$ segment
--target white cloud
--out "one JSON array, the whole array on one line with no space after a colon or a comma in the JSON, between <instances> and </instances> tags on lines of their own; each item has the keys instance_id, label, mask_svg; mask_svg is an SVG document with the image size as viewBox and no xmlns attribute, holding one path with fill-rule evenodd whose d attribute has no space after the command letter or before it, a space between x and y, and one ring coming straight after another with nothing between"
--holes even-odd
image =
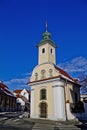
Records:
<instances>
[{"instance_id":1,"label":"white cloud","mask_svg":"<svg viewBox=\"0 0 87 130\"><path fill-rule=\"evenodd\" d=\"M30 77L32 73L33 72L29 72L27 73L23 73L22 76L26 76Z\"/></svg>"},{"instance_id":2,"label":"white cloud","mask_svg":"<svg viewBox=\"0 0 87 130\"><path fill-rule=\"evenodd\" d=\"M28 74L25 74L25 77L24 75L22 79L20 75L20 78L14 78L8 81L4 81L4 85L5 83L11 90L18 89L23 89L24 88L29 89L29 86L27 84L28 81L29 83L30 73L26 73ZM27 75L28 75L28 76L27 77Z\"/></svg>"},{"instance_id":3,"label":"white cloud","mask_svg":"<svg viewBox=\"0 0 87 130\"><path fill-rule=\"evenodd\" d=\"M20 83L18 84L22 83L26 83L27 82L27 78L15 78L17 79L12 79L8 81L5 81L5 83L9 85L9 84L16 83Z\"/></svg>"},{"instance_id":4,"label":"white cloud","mask_svg":"<svg viewBox=\"0 0 87 130\"><path fill-rule=\"evenodd\" d=\"M79 77L77 76L81 74L82 75L81 73L85 73L83 72L87 73L87 59L84 57L77 57L75 58L74 58L69 61L67 61L63 63L58 64L58 66L59 66L69 73L71 75L74 77ZM27 82L29 82L29 77L30 79L31 71L30 73L26 73L21 75L20 78L14 78L8 81L3 82L12 90L16 89L20 89L27 88L28 90L29 86L28 87Z\"/></svg>"},{"instance_id":5,"label":"white cloud","mask_svg":"<svg viewBox=\"0 0 87 130\"><path fill-rule=\"evenodd\" d=\"M32 73L31 71L30 73L26 73L25 75L30 77Z\"/></svg>"},{"instance_id":6,"label":"white cloud","mask_svg":"<svg viewBox=\"0 0 87 130\"><path fill-rule=\"evenodd\" d=\"M83 72L87 73L87 59L86 58L81 56L82 57L77 57L69 61L67 61L63 63L58 64L58 66L62 67L63 69L69 73L74 76L74 75L82 73L85 73Z\"/></svg>"}]
</instances>

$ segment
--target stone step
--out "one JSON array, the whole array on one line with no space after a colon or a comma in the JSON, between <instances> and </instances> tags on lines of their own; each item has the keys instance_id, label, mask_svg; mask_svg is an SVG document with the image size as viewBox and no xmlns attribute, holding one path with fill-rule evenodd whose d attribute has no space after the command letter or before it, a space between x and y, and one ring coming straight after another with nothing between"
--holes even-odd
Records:
<instances>
[{"instance_id":1,"label":"stone step","mask_svg":"<svg viewBox=\"0 0 87 130\"><path fill-rule=\"evenodd\" d=\"M57 125L59 126L55 126L54 130L82 130L76 126L72 125Z\"/></svg>"},{"instance_id":2,"label":"stone step","mask_svg":"<svg viewBox=\"0 0 87 130\"><path fill-rule=\"evenodd\" d=\"M33 129L31 130L54 130L54 125L49 124L45 124L37 123L33 126Z\"/></svg>"},{"instance_id":3,"label":"stone step","mask_svg":"<svg viewBox=\"0 0 87 130\"><path fill-rule=\"evenodd\" d=\"M79 128L56 128L58 129L53 129L56 130L82 130Z\"/></svg>"},{"instance_id":4,"label":"stone step","mask_svg":"<svg viewBox=\"0 0 87 130\"><path fill-rule=\"evenodd\" d=\"M56 127L58 128L54 128L54 130L82 130L79 128L71 128L65 127L67 128L63 127L64 128Z\"/></svg>"},{"instance_id":5,"label":"stone step","mask_svg":"<svg viewBox=\"0 0 87 130\"><path fill-rule=\"evenodd\" d=\"M55 126L57 125L48 124L36 123L33 127L33 129L31 130L82 130L76 126L68 125L59 125Z\"/></svg>"}]
</instances>

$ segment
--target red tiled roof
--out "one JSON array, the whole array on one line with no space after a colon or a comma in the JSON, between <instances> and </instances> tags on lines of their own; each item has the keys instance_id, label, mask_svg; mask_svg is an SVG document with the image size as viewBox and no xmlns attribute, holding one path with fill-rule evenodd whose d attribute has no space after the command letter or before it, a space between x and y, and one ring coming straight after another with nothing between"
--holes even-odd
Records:
<instances>
[{"instance_id":1,"label":"red tiled roof","mask_svg":"<svg viewBox=\"0 0 87 130\"><path fill-rule=\"evenodd\" d=\"M7 86L2 83L0 83L0 87L2 87L4 89L9 89Z\"/></svg>"},{"instance_id":2,"label":"red tiled roof","mask_svg":"<svg viewBox=\"0 0 87 130\"><path fill-rule=\"evenodd\" d=\"M23 90L16 90L12 91L15 93L19 93Z\"/></svg>"},{"instance_id":3,"label":"red tiled roof","mask_svg":"<svg viewBox=\"0 0 87 130\"><path fill-rule=\"evenodd\" d=\"M78 80L77 79L73 79L68 73L59 67L57 66L54 67L59 71L60 75L61 74L73 81L74 83L78 84Z\"/></svg>"},{"instance_id":4,"label":"red tiled roof","mask_svg":"<svg viewBox=\"0 0 87 130\"><path fill-rule=\"evenodd\" d=\"M54 67L63 75L72 80L74 79L67 73L67 72L60 68L56 66Z\"/></svg>"},{"instance_id":5,"label":"red tiled roof","mask_svg":"<svg viewBox=\"0 0 87 130\"><path fill-rule=\"evenodd\" d=\"M2 83L0 83L0 91L5 94L11 96L15 97L14 96L13 93L9 90L7 86Z\"/></svg>"},{"instance_id":6,"label":"red tiled roof","mask_svg":"<svg viewBox=\"0 0 87 130\"><path fill-rule=\"evenodd\" d=\"M13 92L17 94L20 94L22 90L14 90ZM29 90L25 90L29 93L30 95L30 91Z\"/></svg>"}]
</instances>

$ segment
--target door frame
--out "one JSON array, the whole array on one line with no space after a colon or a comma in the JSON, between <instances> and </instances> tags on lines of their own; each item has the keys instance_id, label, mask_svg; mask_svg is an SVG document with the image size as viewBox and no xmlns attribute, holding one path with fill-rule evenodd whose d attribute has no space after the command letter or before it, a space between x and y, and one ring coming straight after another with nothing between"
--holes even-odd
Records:
<instances>
[{"instance_id":1,"label":"door frame","mask_svg":"<svg viewBox=\"0 0 87 130\"><path fill-rule=\"evenodd\" d=\"M48 111L47 107L48 109L48 106L46 102L41 102L39 105L39 110L40 116L39 114L40 118L47 118ZM40 113L44 110L41 109L41 105L44 104L45 104L44 112L46 113Z\"/></svg>"}]
</instances>

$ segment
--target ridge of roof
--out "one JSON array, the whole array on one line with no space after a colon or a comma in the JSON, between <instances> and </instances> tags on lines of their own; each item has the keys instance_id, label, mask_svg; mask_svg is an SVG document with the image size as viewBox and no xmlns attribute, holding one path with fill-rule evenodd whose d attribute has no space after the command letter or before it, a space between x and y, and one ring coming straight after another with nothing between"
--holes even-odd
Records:
<instances>
[{"instance_id":1,"label":"ridge of roof","mask_svg":"<svg viewBox=\"0 0 87 130\"><path fill-rule=\"evenodd\" d=\"M17 93L21 93L22 90L24 90L24 89L23 89L17 89L12 92ZM30 93L30 91L26 89L25 89L27 92Z\"/></svg>"}]
</instances>

